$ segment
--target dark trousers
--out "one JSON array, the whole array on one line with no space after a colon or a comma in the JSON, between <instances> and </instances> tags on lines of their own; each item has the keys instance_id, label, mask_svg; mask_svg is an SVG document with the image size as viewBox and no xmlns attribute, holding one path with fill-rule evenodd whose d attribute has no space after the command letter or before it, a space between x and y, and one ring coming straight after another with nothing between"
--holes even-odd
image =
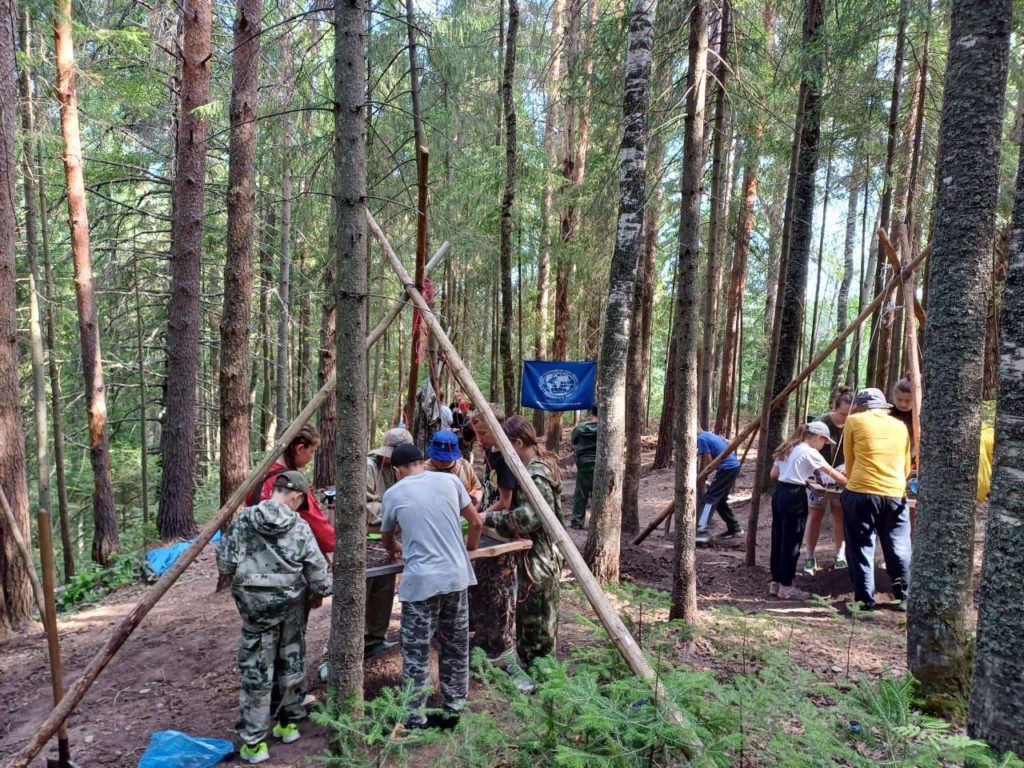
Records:
<instances>
[{"instance_id":1,"label":"dark trousers","mask_svg":"<svg viewBox=\"0 0 1024 768\"><path fill-rule=\"evenodd\" d=\"M366 591L364 645L369 646L385 642L392 613L396 581L396 574L366 578Z\"/></svg>"},{"instance_id":2,"label":"dark trousers","mask_svg":"<svg viewBox=\"0 0 1024 768\"><path fill-rule=\"evenodd\" d=\"M740 466L732 469L718 469L713 480L704 491L698 516L697 529L698 533L707 531L711 523L713 513L716 509L726 525L729 532L735 532L741 529L728 503L728 498L736 482L740 472Z\"/></svg>"},{"instance_id":3,"label":"dark trousers","mask_svg":"<svg viewBox=\"0 0 1024 768\"><path fill-rule=\"evenodd\" d=\"M772 580L783 586L791 586L795 575L808 515L807 486L781 482L777 486L772 498L772 521L770 566Z\"/></svg>"},{"instance_id":4,"label":"dark trousers","mask_svg":"<svg viewBox=\"0 0 1024 768\"><path fill-rule=\"evenodd\" d=\"M911 555L910 516L906 498L888 497L845 490L841 497L850 574L854 589L854 598L868 608L874 608L874 561L876 532L882 548L886 569L892 579L894 596L899 600L907 597L910 583Z\"/></svg>"}]
</instances>

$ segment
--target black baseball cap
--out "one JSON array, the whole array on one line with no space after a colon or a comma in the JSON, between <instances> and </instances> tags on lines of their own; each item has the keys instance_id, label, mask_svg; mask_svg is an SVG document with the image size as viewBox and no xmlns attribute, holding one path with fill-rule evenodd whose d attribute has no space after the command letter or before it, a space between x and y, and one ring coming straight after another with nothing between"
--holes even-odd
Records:
<instances>
[{"instance_id":1,"label":"black baseball cap","mask_svg":"<svg viewBox=\"0 0 1024 768\"><path fill-rule=\"evenodd\" d=\"M273 486L276 489L285 489L308 493L309 485L307 478L300 472L296 470L291 470L280 473L276 477Z\"/></svg>"},{"instance_id":2,"label":"black baseball cap","mask_svg":"<svg viewBox=\"0 0 1024 768\"><path fill-rule=\"evenodd\" d=\"M399 467L423 461L423 457L419 449L416 445L409 443L404 443L394 447L390 460L392 466Z\"/></svg>"}]
</instances>

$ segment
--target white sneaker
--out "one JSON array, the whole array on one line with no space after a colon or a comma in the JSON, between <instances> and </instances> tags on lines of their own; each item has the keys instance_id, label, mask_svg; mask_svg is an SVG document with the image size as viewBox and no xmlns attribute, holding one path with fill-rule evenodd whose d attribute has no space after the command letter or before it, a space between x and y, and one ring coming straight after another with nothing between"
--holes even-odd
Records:
<instances>
[{"instance_id":1,"label":"white sneaker","mask_svg":"<svg viewBox=\"0 0 1024 768\"><path fill-rule=\"evenodd\" d=\"M780 584L778 591L778 597L783 600L790 600L801 601L808 600L811 594L794 586L781 586Z\"/></svg>"},{"instance_id":2,"label":"white sneaker","mask_svg":"<svg viewBox=\"0 0 1024 768\"><path fill-rule=\"evenodd\" d=\"M778 596L780 587L779 583L775 581L771 581L768 586L768 592L769 596Z\"/></svg>"}]
</instances>

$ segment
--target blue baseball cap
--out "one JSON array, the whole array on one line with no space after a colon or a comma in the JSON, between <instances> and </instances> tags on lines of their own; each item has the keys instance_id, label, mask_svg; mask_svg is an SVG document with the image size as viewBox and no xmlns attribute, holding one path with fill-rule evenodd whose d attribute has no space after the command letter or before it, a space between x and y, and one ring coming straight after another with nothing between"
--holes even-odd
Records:
<instances>
[{"instance_id":1,"label":"blue baseball cap","mask_svg":"<svg viewBox=\"0 0 1024 768\"><path fill-rule=\"evenodd\" d=\"M430 459L437 461L455 461L461 458L462 454L459 445L459 439L456 433L451 430L439 430L432 437L427 449L427 454Z\"/></svg>"}]
</instances>

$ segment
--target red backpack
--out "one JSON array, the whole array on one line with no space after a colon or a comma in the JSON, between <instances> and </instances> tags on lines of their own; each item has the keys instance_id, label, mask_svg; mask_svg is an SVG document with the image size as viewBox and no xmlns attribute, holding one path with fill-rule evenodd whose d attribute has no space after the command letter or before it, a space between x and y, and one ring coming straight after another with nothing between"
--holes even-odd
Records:
<instances>
[{"instance_id":1,"label":"red backpack","mask_svg":"<svg viewBox=\"0 0 1024 768\"><path fill-rule=\"evenodd\" d=\"M245 499L245 506L255 506L262 500L261 495L262 489L267 480L285 472L289 471L288 468L278 465L271 469L258 485L254 486Z\"/></svg>"}]
</instances>

